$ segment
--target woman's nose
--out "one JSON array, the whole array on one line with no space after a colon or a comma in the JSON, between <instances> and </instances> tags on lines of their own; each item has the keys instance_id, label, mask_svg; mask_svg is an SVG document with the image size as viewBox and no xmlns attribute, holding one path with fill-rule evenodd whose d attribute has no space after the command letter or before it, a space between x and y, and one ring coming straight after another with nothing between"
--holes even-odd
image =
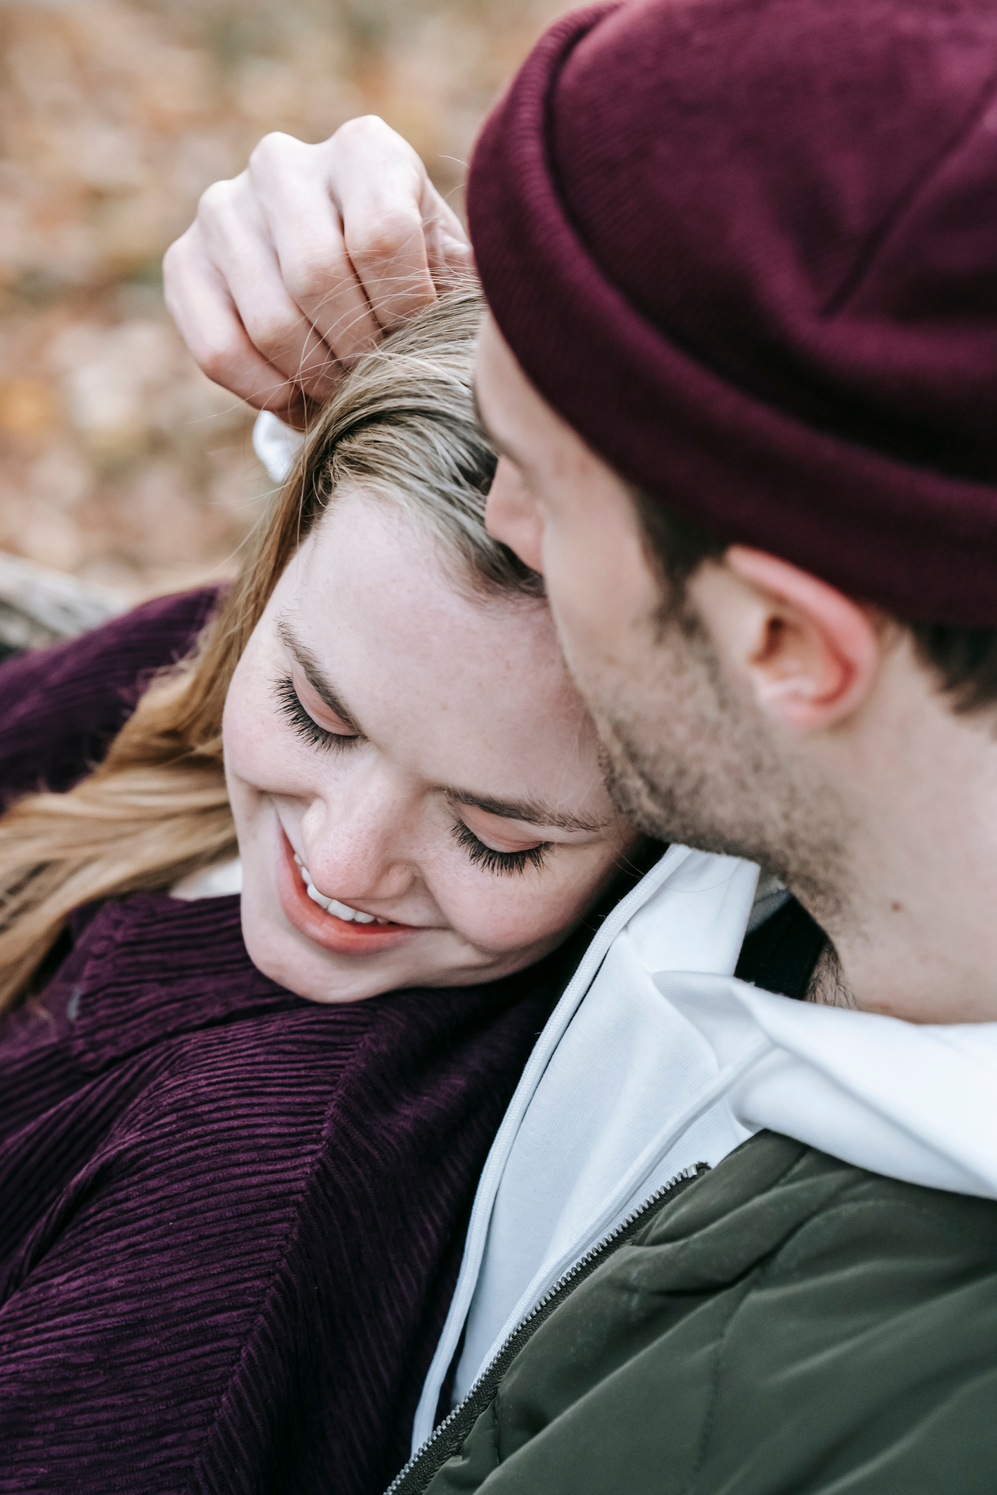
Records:
<instances>
[{"instance_id":1,"label":"woman's nose","mask_svg":"<svg viewBox=\"0 0 997 1495\"><path fill-rule=\"evenodd\" d=\"M319 892L347 903L352 899L371 901L393 900L410 891L418 876L411 845L408 808L394 795L383 793L352 794L344 804L318 797L311 802L301 822L302 850L309 873Z\"/></svg>"}]
</instances>

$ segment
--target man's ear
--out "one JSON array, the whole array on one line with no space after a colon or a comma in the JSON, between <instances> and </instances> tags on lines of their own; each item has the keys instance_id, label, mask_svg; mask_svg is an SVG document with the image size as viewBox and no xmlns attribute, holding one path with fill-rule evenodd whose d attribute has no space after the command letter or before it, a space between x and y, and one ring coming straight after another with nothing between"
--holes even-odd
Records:
<instances>
[{"instance_id":1,"label":"man's ear","mask_svg":"<svg viewBox=\"0 0 997 1495\"><path fill-rule=\"evenodd\" d=\"M518 469L507 456L501 456L487 497L486 514L486 527L491 535L512 550L526 566L539 573L543 573L543 523L536 505L526 488Z\"/></svg>"},{"instance_id":2,"label":"man's ear","mask_svg":"<svg viewBox=\"0 0 997 1495\"><path fill-rule=\"evenodd\" d=\"M883 616L873 609L859 604L810 573L765 552L738 545L728 548L719 563L704 565L690 582L690 592L725 666L748 687L764 714L805 730L831 727L853 713L865 700L878 671L883 648Z\"/></svg>"}]
</instances>

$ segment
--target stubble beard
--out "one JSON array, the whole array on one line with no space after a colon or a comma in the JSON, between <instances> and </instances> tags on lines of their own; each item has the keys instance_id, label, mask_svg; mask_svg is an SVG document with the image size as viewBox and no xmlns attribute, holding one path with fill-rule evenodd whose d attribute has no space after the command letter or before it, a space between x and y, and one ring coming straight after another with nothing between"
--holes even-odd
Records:
<instances>
[{"instance_id":1,"label":"stubble beard","mask_svg":"<svg viewBox=\"0 0 997 1495\"><path fill-rule=\"evenodd\" d=\"M737 698L725 679L710 640L697 614L684 602L656 620L637 654L644 667L587 692L602 744L607 787L616 805L650 835L706 851L754 860L789 887L826 929L840 924L847 904L845 814L826 784L797 758L780 753L766 720L751 703Z\"/></svg>"}]
</instances>

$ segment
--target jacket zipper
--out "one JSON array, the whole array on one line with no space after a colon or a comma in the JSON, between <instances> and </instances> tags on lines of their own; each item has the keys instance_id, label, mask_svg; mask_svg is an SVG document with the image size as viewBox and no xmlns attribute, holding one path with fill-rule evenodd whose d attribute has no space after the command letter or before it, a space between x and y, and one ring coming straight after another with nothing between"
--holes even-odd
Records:
<instances>
[{"instance_id":1,"label":"jacket zipper","mask_svg":"<svg viewBox=\"0 0 997 1495\"><path fill-rule=\"evenodd\" d=\"M436 1428L394 1479L384 1495L421 1495L437 1472L459 1449L474 1423L491 1400L511 1363L526 1343L566 1296L584 1281L606 1258L634 1236L652 1212L710 1170L707 1164L699 1163L684 1170L653 1194L558 1279L511 1334L468 1391L465 1397Z\"/></svg>"}]
</instances>

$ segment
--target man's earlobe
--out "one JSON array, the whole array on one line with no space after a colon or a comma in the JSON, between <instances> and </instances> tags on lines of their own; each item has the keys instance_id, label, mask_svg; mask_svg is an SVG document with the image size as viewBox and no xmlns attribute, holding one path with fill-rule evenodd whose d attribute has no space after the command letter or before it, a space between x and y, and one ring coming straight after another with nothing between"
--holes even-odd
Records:
<instances>
[{"instance_id":1,"label":"man's earlobe","mask_svg":"<svg viewBox=\"0 0 997 1495\"><path fill-rule=\"evenodd\" d=\"M736 594L729 600L727 649L733 648L741 657L730 661L742 673L764 713L803 729L829 728L861 707L877 674L882 650L878 613L860 604L817 577L777 557L747 547L732 546L717 569L728 576Z\"/></svg>"}]
</instances>

